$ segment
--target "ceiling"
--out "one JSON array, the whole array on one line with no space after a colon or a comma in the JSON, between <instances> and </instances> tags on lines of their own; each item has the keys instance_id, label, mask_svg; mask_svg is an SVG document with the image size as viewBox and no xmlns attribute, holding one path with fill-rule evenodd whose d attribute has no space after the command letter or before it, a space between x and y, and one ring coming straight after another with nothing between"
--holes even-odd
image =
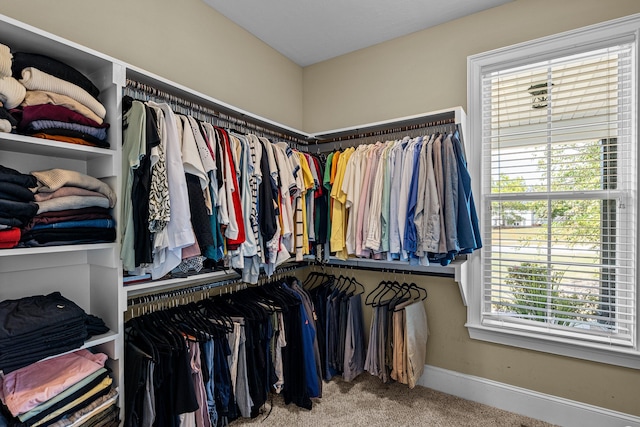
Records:
<instances>
[{"instance_id":1,"label":"ceiling","mask_svg":"<svg viewBox=\"0 0 640 427\"><path fill-rule=\"evenodd\" d=\"M204 0L204 2L296 63L303 67L449 21L509 2L514 0L307 0Z\"/></svg>"}]
</instances>

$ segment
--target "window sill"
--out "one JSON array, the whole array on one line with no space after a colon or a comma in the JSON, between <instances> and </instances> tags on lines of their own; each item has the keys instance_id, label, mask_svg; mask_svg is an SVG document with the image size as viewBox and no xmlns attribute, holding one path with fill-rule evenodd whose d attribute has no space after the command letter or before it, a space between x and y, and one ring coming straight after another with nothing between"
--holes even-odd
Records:
<instances>
[{"instance_id":1,"label":"window sill","mask_svg":"<svg viewBox=\"0 0 640 427\"><path fill-rule=\"evenodd\" d=\"M525 349L602 363L634 369L640 369L640 354L638 350L616 347L557 337L541 337L537 335L519 331L499 330L478 324L468 322L466 325L471 339L490 342Z\"/></svg>"}]
</instances>

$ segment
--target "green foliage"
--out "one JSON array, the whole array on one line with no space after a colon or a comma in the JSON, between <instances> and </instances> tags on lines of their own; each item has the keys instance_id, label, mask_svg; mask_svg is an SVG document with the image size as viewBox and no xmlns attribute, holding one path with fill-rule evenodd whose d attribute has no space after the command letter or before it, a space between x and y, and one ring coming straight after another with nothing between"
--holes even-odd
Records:
<instances>
[{"instance_id":1,"label":"green foliage","mask_svg":"<svg viewBox=\"0 0 640 427\"><path fill-rule=\"evenodd\" d=\"M505 283L510 286L513 294L513 305L509 305L509 311L517 313L532 320L545 322L547 317L554 318L554 324L569 326L577 320L587 320L583 315L596 313L596 307L597 297L588 295L567 294L559 290L564 273L542 264L528 262L524 262L519 265L508 268L508 274Z\"/></svg>"},{"instance_id":2,"label":"green foliage","mask_svg":"<svg viewBox=\"0 0 640 427\"><path fill-rule=\"evenodd\" d=\"M603 141L595 141L571 144L557 144L553 146L552 156L546 156L538 161L539 176L550 176L550 192L576 191L593 191L615 187L615 156L615 141L609 141L610 145L603 145ZM570 200L532 200L525 202L514 200L500 201L500 212L507 226L520 221L532 211L538 224L546 224L551 220L552 230L552 239L557 242L568 243L572 245L598 244L601 239L601 221L603 212L606 208L600 200L586 199L574 199ZM535 189L521 176L511 177L502 173L497 181L492 182L492 192L507 193L535 194ZM539 182L535 185L540 186Z\"/></svg>"},{"instance_id":3,"label":"green foliage","mask_svg":"<svg viewBox=\"0 0 640 427\"><path fill-rule=\"evenodd\" d=\"M600 141L595 141L578 146L571 144L556 145L553 150L560 160L553 161L549 164L545 159L541 159L538 164L539 170L546 171L550 168L551 184L551 191L582 191L599 190L603 188L602 166L603 160L603 148ZM596 243L600 242L601 234L599 222L603 204L597 200L555 200L550 205L545 201L535 202L534 211L539 219L552 220L552 228L563 237L559 239L575 244Z\"/></svg>"},{"instance_id":4,"label":"green foliage","mask_svg":"<svg viewBox=\"0 0 640 427\"><path fill-rule=\"evenodd\" d=\"M524 220L524 216L519 214L526 212L529 210L527 203L515 200L516 201L500 201L500 214L504 221L504 225L509 226L520 223ZM525 181L523 177L518 177L512 178L505 174L501 174L498 181L494 180L492 183L492 192L498 192L502 194L507 193L523 193L527 190Z\"/></svg>"}]
</instances>

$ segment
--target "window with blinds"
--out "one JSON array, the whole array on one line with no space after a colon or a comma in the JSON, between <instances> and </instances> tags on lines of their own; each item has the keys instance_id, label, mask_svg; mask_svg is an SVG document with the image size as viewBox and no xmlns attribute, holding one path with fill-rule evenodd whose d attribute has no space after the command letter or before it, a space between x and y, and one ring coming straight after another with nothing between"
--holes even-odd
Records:
<instances>
[{"instance_id":1,"label":"window with blinds","mask_svg":"<svg viewBox=\"0 0 640 427\"><path fill-rule=\"evenodd\" d=\"M486 71L481 74L482 126L482 215L484 248L482 254L482 307L481 320L484 325L555 335L622 346L635 346L636 304L636 224L637 190L635 124L636 107L635 68L635 41L506 69Z\"/></svg>"}]
</instances>

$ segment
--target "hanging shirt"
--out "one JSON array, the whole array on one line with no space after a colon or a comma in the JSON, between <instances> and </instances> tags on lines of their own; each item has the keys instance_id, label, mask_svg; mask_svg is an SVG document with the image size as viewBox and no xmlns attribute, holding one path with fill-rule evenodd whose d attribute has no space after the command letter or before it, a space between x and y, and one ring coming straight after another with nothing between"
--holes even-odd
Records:
<instances>
[{"instance_id":1,"label":"hanging shirt","mask_svg":"<svg viewBox=\"0 0 640 427\"><path fill-rule=\"evenodd\" d=\"M394 207L390 210L389 223L389 259L395 258L399 258L401 250L401 245L398 215L399 197L401 186L401 181L403 166L403 143L406 141L397 141L390 153L391 177L390 205Z\"/></svg>"},{"instance_id":2,"label":"hanging shirt","mask_svg":"<svg viewBox=\"0 0 640 427\"><path fill-rule=\"evenodd\" d=\"M432 152L433 158L434 172L438 198L440 208L439 212L440 222L440 229L438 245L435 253L441 255L446 254L447 251L446 246L445 223L444 211L444 195L445 187L443 173L442 148L442 135L438 135L433 144Z\"/></svg>"},{"instance_id":3,"label":"hanging shirt","mask_svg":"<svg viewBox=\"0 0 640 427\"><path fill-rule=\"evenodd\" d=\"M287 158L285 148L281 143L273 144L274 152L278 167L280 180L279 185L280 194L279 201L280 222L282 239L283 243L289 252L293 252L294 248L293 229L294 231L294 215L292 203L292 196L291 192L295 190L295 180L291 169L291 165Z\"/></svg>"},{"instance_id":4,"label":"hanging shirt","mask_svg":"<svg viewBox=\"0 0 640 427\"><path fill-rule=\"evenodd\" d=\"M418 241L416 225L414 221L415 217L418 193L418 182L421 171L419 166L420 154L422 147L422 137L418 137L414 149L412 166L413 170L408 195L407 218L405 229L404 241L404 245L403 249L411 256L414 255L417 249Z\"/></svg>"},{"instance_id":5,"label":"hanging shirt","mask_svg":"<svg viewBox=\"0 0 640 427\"><path fill-rule=\"evenodd\" d=\"M122 206L121 249L121 258L123 262L123 268L128 271L132 271L136 268L134 243L135 237L133 210L133 205L131 197L134 178L134 170L140 166L140 161L146 154L146 114L144 104L134 100L129 110L123 114L123 128L122 167L123 174L122 181Z\"/></svg>"},{"instance_id":6,"label":"hanging shirt","mask_svg":"<svg viewBox=\"0 0 640 427\"><path fill-rule=\"evenodd\" d=\"M452 136L453 146L458 164L459 183L458 194L459 199L458 206L460 210L458 216L458 237L462 253L469 253L482 247L477 215L471 189L471 178L467 168L467 163L464 154L464 150L457 131Z\"/></svg>"},{"instance_id":7,"label":"hanging shirt","mask_svg":"<svg viewBox=\"0 0 640 427\"><path fill-rule=\"evenodd\" d=\"M226 131L219 129L222 139L222 143L224 155L224 184L228 203L230 204L229 215L229 225L224 232L228 240L228 245L229 249L236 249L241 243L245 241L245 231L240 198L240 187L238 181L238 176L228 135Z\"/></svg>"},{"instance_id":8,"label":"hanging shirt","mask_svg":"<svg viewBox=\"0 0 640 427\"><path fill-rule=\"evenodd\" d=\"M148 105L158 107L163 111L165 128L161 135L165 141L166 150L168 186L171 209L171 217L165 229L155 234L153 257L153 264L151 270L153 280L162 277L179 265L182 260L182 248L195 244L195 236L191 227L186 180L181 155L181 145L175 118L172 110L166 103L156 104L150 101Z\"/></svg>"},{"instance_id":9,"label":"hanging shirt","mask_svg":"<svg viewBox=\"0 0 640 427\"><path fill-rule=\"evenodd\" d=\"M150 106L155 112L156 117L157 131L161 142L152 149L150 157L151 163L151 185L149 199L149 230L154 233L160 231L165 228L170 217L170 204L166 163L166 138L163 137L162 133L165 127L164 120L164 115L159 107Z\"/></svg>"},{"instance_id":10,"label":"hanging shirt","mask_svg":"<svg viewBox=\"0 0 640 427\"><path fill-rule=\"evenodd\" d=\"M376 252L380 251L382 236L382 228L381 223L384 175L386 167L386 159L385 155L387 148L387 144L381 144L378 154L379 158L376 169L373 174L373 182L371 190L369 215L368 216L364 246Z\"/></svg>"},{"instance_id":11,"label":"hanging shirt","mask_svg":"<svg viewBox=\"0 0 640 427\"><path fill-rule=\"evenodd\" d=\"M389 252L389 232L390 214L391 208L390 204L391 176L390 153L395 143L394 141L389 141L383 153L384 170L381 206L381 237L380 248L381 252Z\"/></svg>"},{"instance_id":12,"label":"hanging shirt","mask_svg":"<svg viewBox=\"0 0 640 427\"><path fill-rule=\"evenodd\" d=\"M424 229L425 225L425 205L429 195L424 193L428 185L427 170L427 147L430 141L425 135L418 159L419 165L419 172L416 205L414 219L414 224L416 231L417 244L416 251L416 256L420 258L421 265L428 265L428 259L425 255L424 245L425 233Z\"/></svg>"},{"instance_id":13,"label":"hanging shirt","mask_svg":"<svg viewBox=\"0 0 640 427\"><path fill-rule=\"evenodd\" d=\"M350 148L340 155L336 171L336 175L332 189L331 197L333 200L332 215L332 225L330 245L332 252L336 252L336 256L342 259L346 259L348 255L346 252L345 233L346 223L346 211L345 209L346 195L342 190L342 183L347 162L356 149Z\"/></svg>"},{"instance_id":14,"label":"hanging shirt","mask_svg":"<svg viewBox=\"0 0 640 427\"><path fill-rule=\"evenodd\" d=\"M451 260L460 249L458 238L457 226L458 216L458 174L456 157L451 139L451 135L447 135L442 144L443 173L444 181L444 207L446 242L446 248L448 255Z\"/></svg>"},{"instance_id":15,"label":"hanging shirt","mask_svg":"<svg viewBox=\"0 0 640 427\"><path fill-rule=\"evenodd\" d=\"M196 141L196 134L192 128L192 124L189 117L181 115L176 116L182 121L182 156L185 173L189 173L198 177L203 194L204 196L204 190L208 188L209 182L208 173L208 169L213 170L212 161L208 163L208 168L204 166L201 156L200 150ZM197 135L202 139L198 130Z\"/></svg>"},{"instance_id":16,"label":"hanging shirt","mask_svg":"<svg viewBox=\"0 0 640 427\"><path fill-rule=\"evenodd\" d=\"M349 158L345 171L342 183L342 192L346 194L345 209L348 213L347 223L346 228L345 243L347 254L351 255L356 253L356 234L357 218L359 207L359 202L363 179L362 167L363 157L364 159L367 146L363 145L357 148Z\"/></svg>"},{"instance_id":17,"label":"hanging shirt","mask_svg":"<svg viewBox=\"0 0 640 427\"><path fill-rule=\"evenodd\" d=\"M358 238L361 249L359 256L366 257L370 257L370 250L366 246L366 242L368 231L368 227L370 212L370 206L374 183L375 181L375 174L377 170L380 159L380 151L383 146L382 142L378 142L371 146L369 157L370 167L369 179L364 183L363 190L367 190L364 196L364 202L362 214L362 222L358 221L359 225L359 234Z\"/></svg>"},{"instance_id":18,"label":"hanging shirt","mask_svg":"<svg viewBox=\"0 0 640 427\"><path fill-rule=\"evenodd\" d=\"M367 197L369 193L369 188L374 160L375 147L371 145L367 145L364 152L363 175L363 179L360 185L361 190L357 201L358 205L358 211L355 215L355 254L361 257L365 257L367 254L362 245L362 231L364 220L365 211L367 210Z\"/></svg>"},{"instance_id":19,"label":"hanging shirt","mask_svg":"<svg viewBox=\"0 0 640 427\"><path fill-rule=\"evenodd\" d=\"M303 233L302 248L302 254L305 255L309 253L309 226L308 214L306 207L306 203L307 197L312 196L311 191L314 187L314 180L309 163L306 157L303 153L297 152L300 164L302 183L301 200L300 202L302 210Z\"/></svg>"}]
</instances>

